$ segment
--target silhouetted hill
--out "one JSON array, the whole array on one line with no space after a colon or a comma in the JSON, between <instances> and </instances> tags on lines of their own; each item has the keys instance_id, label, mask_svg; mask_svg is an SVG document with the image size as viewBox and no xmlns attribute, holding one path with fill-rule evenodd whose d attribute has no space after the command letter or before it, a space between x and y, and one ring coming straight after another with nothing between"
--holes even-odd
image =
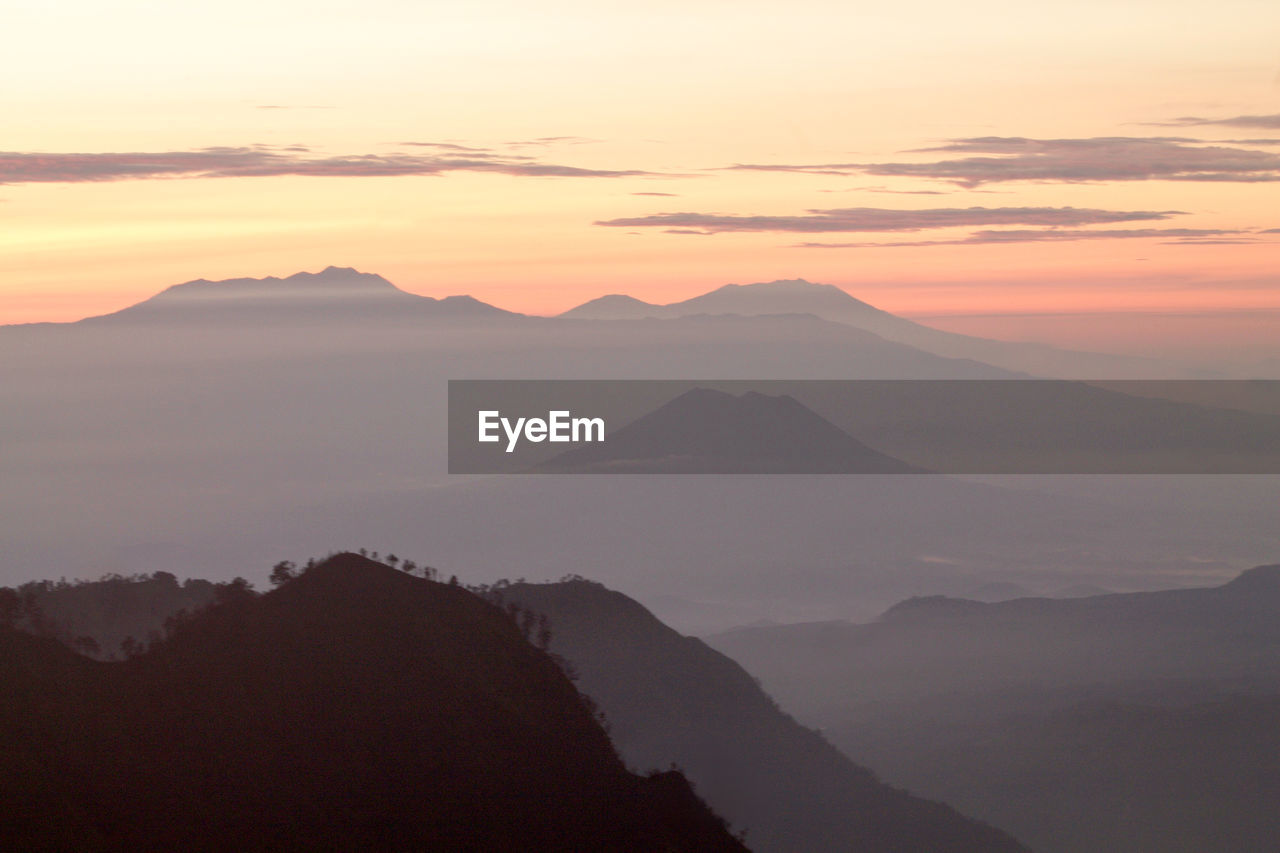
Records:
<instances>
[{"instance_id":1,"label":"silhouetted hill","mask_svg":"<svg viewBox=\"0 0 1280 853\"><path fill-rule=\"evenodd\" d=\"M766 686L806 722L823 727L834 743L893 783L954 805L966 813L1008 829L1046 853L1090 853L1101 850L1222 851L1268 849L1279 826L1268 803L1280 798L1280 752L1274 747L1280 726L1280 564L1257 567L1220 586L1063 599L1029 598L993 603L934 596L905 600L868 625L842 622L743 629L709 638L709 642L761 676Z\"/></svg>"},{"instance_id":2,"label":"silhouetted hill","mask_svg":"<svg viewBox=\"0 0 1280 853\"><path fill-rule=\"evenodd\" d=\"M967 851L991 853L1024 849L1003 833L966 818L946 806L890 788L840 754L819 735L786 716L741 667L698 640L678 635L632 599L594 583L580 580L549 584L514 584L500 591L504 599L549 616L552 632L551 648L569 662L583 690L599 703L609 721L611 735L628 765L639 769L679 764L712 807L747 832L747 842L758 851Z\"/></svg>"},{"instance_id":3,"label":"silhouetted hill","mask_svg":"<svg viewBox=\"0 0 1280 853\"><path fill-rule=\"evenodd\" d=\"M894 606L872 623L835 622L741 629L708 638L710 643L782 690L779 698L809 709L831 701L852 702L886 698L886 694L918 696L950 690L980 690L1022 682L1060 686L1152 679L1244 679L1280 683L1280 566L1258 567L1221 586L1066 598L1022 598L991 603L941 596L915 597Z\"/></svg>"},{"instance_id":4,"label":"silhouetted hill","mask_svg":"<svg viewBox=\"0 0 1280 853\"><path fill-rule=\"evenodd\" d=\"M832 423L887 453L921 467L948 473L1220 473L1258 474L1280 472L1280 416L1259 411L1242 411L1159 398L1160 393L1178 394L1209 383L1195 381L1094 383L1058 381L1015 381L963 382L926 380L906 382L798 383L791 394ZM1240 386L1239 398L1247 398L1250 384L1261 405L1274 393L1264 383L1222 383Z\"/></svg>"},{"instance_id":5,"label":"silhouetted hill","mask_svg":"<svg viewBox=\"0 0 1280 853\"><path fill-rule=\"evenodd\" d=\"M13 849L461 850L743 850L676 773L644 779L627 772L591 712L552 659L529 644L502 611L463 589L414 578L351 554L335 556L269 594L228 593L219 604L182 623L166 641L121 664L100 664L80 659L58 646L5 629L0 657L27 689L4 693L2 783L26 807L4 809L4 835Z\"/></svg>"},{"instance_id":6,"label":"silhouetted hill","mask_svg":"<svg viewBox=\"0 0 1280 853\"><path fill-rule=\"evenodd\" d=\"M869 448L788 396L770 396L751 391L738 396L711 389L693 389L605 437L605 442L580 445L537 466L540 471L563 473L876 473L914 473L913 467Z\"/></svg>"},{"instance_id":7,"label":"silhouetted hill","mask_svg":"<svg viewBox=\"0 0 1280 853\"><path fill-rule=\"evenodd\" d=\"M166 620L182 611L194 612L210 604L224 585L197 579L188 579L180 584L174 575L161 571L149 576L122 577L117 576L84 582L35 582L22 585L18 590L20 594L30 596L39 610L38 629L93 657L110 658L121 655L123 643L130 638L138 642L144 642L163 631ZM93 643L75 642L86 638Z\"/></svg>"},{"instance_id":8,"label":"silhouetted hill","mask_svg":"<svg viewBox=\"0 0 1280 853\"><path fill-rule=\"evenodd\" d=\"M661 306L617 294L595 299L559 315L571 319L637 319L647 317L667 318L704 313L750 315L809 314L869 331L891 341L907 344L945 357L972 359L1008 369L1057 378L1187 378L1186 372L1152 359L1064 350L1040 344L990 340L935 329L879 309L834 286L795 279L741 285L729 284L690 299Z\"/></svg>"},{"instance_id":9,"label":"silhouetted hill","mask_svg":"<svg viewBox=\"0 0 1280 853\"><path fill-rule=\"evenodd\" d=\"M349 321L365 320L488 319L519 316L466 296L452 296L442 299L420 296L403 291L381 276L332 265L317 273L300 272L287 277L245 278L216 281L200 279L172 286L141 302L116 312L80 321L85 324L122 323L186 323L209 324L234 321L254 324L288 322L315 323L343 319Z\"/></svg>"},{"instance_id":10,"label":"silhouetted hill","mask_svg":"<svg viewBox=\"0 0 1280 853\"><path fill-rule=\"evenodd\" d=\"M591 300L559 315L563 318L580 319L638 319L657 316L654 305L624 294L608 294Z\"/></svg>"}]
</instances>

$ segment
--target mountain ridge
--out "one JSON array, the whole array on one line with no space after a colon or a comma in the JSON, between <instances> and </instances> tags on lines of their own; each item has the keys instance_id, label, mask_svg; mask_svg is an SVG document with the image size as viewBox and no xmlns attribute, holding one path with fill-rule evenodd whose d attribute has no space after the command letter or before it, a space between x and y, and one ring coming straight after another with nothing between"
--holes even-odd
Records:
<instances>
[{"instance_id":1,"label":"mountain ridge","mask_svg":"<svg viewBox=\"0 0 1280 853\"><path fill-rule=\"evenodd\" d=\"M544 584L514 583L500 589L501 599L547 615L551 628L550 648L568 660L583 690L598 703L610 721L611 734L625 760L639 769L676 762L713 807L746 832L746 841L762 853L824 853L833 849L859 853L922 850L938 853L992 853L1025 849L1005 833L967 818L946 805L922 799L883 784L873 774L838 753L819 733L806 729L784 713L741 666L694 638L681 636L632 598L595 582L578 579Z\"/></svg>"},{"instance_id":2,"label":"mountain ridge","mask_svg":"<svg viewBox=\"0 0 1280 853\"><path fill-rule=\"evenodd\" d=\"M744 850L676 772L639 777L627 772L590 708L549 655L533 647L505 613L461 587L415 578L353 554L337 554L260 597L242 587L227 591L211 608L175 621L167 637L121 663L96 663L0 624L0 677L23 688L0 697L0 727L10 748L0 758L0 795L21 805L0 817L0 827L17 848L100 850L139 849L607 849Z\"/></svg>"},{"instance_id":3,"label":"mountain ridge","mask_svg":"<svg viewBox=\"0 0 1280 853\"><path fill-rule=\"evenodd\" d=\"M656 304L628 297L629 302L619 300L621 293L590 300L557 316L569 319L635 319L643 317L667 318L699 313L773 314L803 313L861 328L892 341L911 345L938 355L953 358L968 358L998 367L1056 378L1092 379L1109 378L1187 378L1188 372L1153 359L1060 349L1045 344L998 341L939 330L879 309L834 285L815 283L800 278L743 284L728 284L703 294L672 303Z\"/></svg>"},{"instance_id":4,"label":"mountain ridge","mask_svg":"<svg viewBox=\"0 0 1280 853\"><path fill-rule=\"evenodd\" d=\"M750 390L738 396L714 389L694 388L612 433L603 443L582 445L555 456L535 469L545 473L793 473L797 474L836 473L900 474L919 473L919 469L869 447L788 395L771 396Z\"/></svg>"},{"instance_id":5,"label":"mountain ridge","mask_svg":"<svg viewBox=\"0 0 1280 853\"><path fill-rule=\"evenodd\" d=\"M318 272L298 272L286 277L238 278L219 280L197 279L170 286L150 297L116 311L77 321L92 325L129 321L141 322L224 319L308 319L308 315L338 311L356 317L406 314L409 318L491 319L522 316L488 304L464 294L439 298L417 295L403 290L380 275L332 265Z\"/></svg>"}]
</instances>

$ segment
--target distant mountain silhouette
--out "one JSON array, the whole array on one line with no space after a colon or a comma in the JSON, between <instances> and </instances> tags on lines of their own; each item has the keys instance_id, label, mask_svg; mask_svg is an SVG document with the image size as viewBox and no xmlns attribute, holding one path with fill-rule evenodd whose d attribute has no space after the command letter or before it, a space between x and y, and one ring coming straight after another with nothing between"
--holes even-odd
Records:
<instances>
[{"instance_id":1,"label":"distant mountain silhouette","mask_svg":"<svg viewBox=\"0 0 1280 853\"><path fill-rule=\"evenodd\" d=\"M579 676L579 686L600 705L610 723L610 732L624 759L636 769L679 765L712 807L747 832L746 840L753 850L825 853L829 851L909 851L994 853L1024 849L1001 832L965 818L940 803L925 801L885 785L840 754L821 737L784 714L741 667L698 640L678 635L632 599L590 581L577 580L551 584L512 584L501 591L503 599L548 615L552 629L551 649L564 657Z\"/></svg>"},{"instance_id":2,"label":"distant mountain silhouette","mask_svg":"<svg viewBox=\"0 0 1280 853\"><path fill-rule=\"evenodd\" d=\"M442 299L420 296L403 291L381 276L332 265L317 273L300 272L285 278L244 278L216 281L200 279L172 286L141 302L119 311L81 321L88 324L132 322L219 322L318 321L337 317L353 320L376 318L389 319L490 319L519 316L466 296L452 296Z\"/></svg>"},{"instance_id":3,"label":"distant mountain silhouette","mask_svg":"<svg viewBox=\"0 0 1280 853\"><path fill-rule=\"evenodd\" d=\"M992 603L936 596L904 600L871 624L836 622L744 629L708 638L708 642L762 677L767 688L806 722L823 727L836 744L889 780L1005 828L1045 853L1090 853L1098 850L1231 851L1269 849L1280 829L1272 803L1280 793L1280 564L1251 569L1219 587L1101 595L1066 599L1028 598Z\"/></svg>"},{"instance_id":4,"label":"distant mountain silhouette","mask_svg":"<svg viewBox=\"0 0 1280 853\"><path fill-rule=\"evenodd\" d=\"M19 587L17 592L24 597L29 596L38 609L38 616L32 628L56 637L65 643L93 657L108 659L122 655L122 644L128 640L143 642L162 633L166 620L181 611L195 612L210 604L227 585L192 578L180 584L173 574L161 571L151 576L113 577L84 582L32 582ZM85 638L93 643L76 643Z\"/></svg>"},{"instance_id":5,"label":"distant mountain silhouette","mask_svg":"<svg viewBox=\"0 0 1280 853\"><path fill-rule=\"evenodd\" d=\"M1218 382L1190 381L1089 383L1078 381L989 381L967 382L925 380L798 384L792 393L805 404L841 428L889 454L922 467L948 473L1220 473L1259 474L1280 472L1280 416L1270 413L1229 409L1158 397L1164 390L1176 396L1184 390ZM1259 403L1272 396L1271 383L1223 383L1256 389Z\"/></svg>"},{"instance_id":6,"label":"distant mountain silhouette","mask_svg":"<svg viewBox=\"0 0 1280 853\"><path fill-rule=\"evenodd\" d=\"M0 626L0 734L6 747L0 754L0 832L8 849L143 850L203 849L218 850L743 850L676 772L642 778L627 772L591 712L552 659L530 645L502 611L463 589L413 578L354 555L338 555L266 595L226 594L218 605L181 624L168 639L125 663L103 664L77 656L55 643Z\"/></svg>"},{"instance_id":7,"label":"distant mountain silhouette","mask_svg":"<svg viewBox=\"0 0 1280 853\"><path fill-rule=\"evenodd\" d=\"M913 473L919 470L868 447L788 396L771 396L751 391L738 396L717 390L699 388L688 391L658 409L607 435L602 443L580 445L539 465L537 471L560 473L785 473L804 474L827 473Z\"/></svg>"},{"instance_id":8,"label":"distant mountain silhouette","mask_svg":"<svg viewBox=\"0 0 1280 853\"><path fill-rule=\"evenodd\" d=\"M1064 350L1041 344L998 341L943 331L891 314L854 297L836 286L795 279L741 285L731 284L681 302L659 305L617 294L596 298L559 315L571 319L637 319L647 317L667 318L697 314L777 315L784 314L807 314L853 326L892 341L907 344L945 357L972 359L1003 368L1051 378L1188 378L1188 372L1152 359Z\"/></svg>"},{"instance_id":9,"label":"distant mountain silhouette","mask_svg":"<svg viewBox=\"0 0 1280 853\"><path fill-rule=\"evenodd\" d=\"M851 699L865 688L867 698L882 698L891 683L896 694L920 696L951 690L978 690L1020 682L1066 686L1152 679L1244 679L1280 683L1280 565L1253 568L1223 586L1063 598L1026 597L992 603L941 596L914 597L890 608L874 623L834 622L740 629L708 638L711 643L772 683L775 674L788 684L797 685L798 665L818 684L838 690ZM796 698L788 689L780 699Z\"/></svg>"}]
</instances>

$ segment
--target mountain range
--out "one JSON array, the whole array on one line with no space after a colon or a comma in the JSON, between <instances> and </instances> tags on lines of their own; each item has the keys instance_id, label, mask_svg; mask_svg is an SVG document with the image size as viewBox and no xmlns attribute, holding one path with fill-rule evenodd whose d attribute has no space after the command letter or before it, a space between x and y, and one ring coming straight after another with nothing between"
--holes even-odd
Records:
<instances>
[{"instance_id":1,"label":"mountain range","mask_svg":"<svg viewBox=\"0 0 1280 853\"><path fill-rule=\"evenodd\" d=\"M877 308L832 285L816 284L798 278L742 285L731 284L683 301L660 305L618 294L603 296L564 312L560 317L597 320L667 318L705 314L764 315L807 314L867 331L891 341L905 344L946 357L971 359L1007 369L1052 378L1188 378L1195 375L1153 359L1065 350L1041 344L998 341L943 331L908 320Z\"/></svg>"},{"instance_id":2,"label":"mountain range","mask_svg":"<svg viewBox=\"0 0 1280 853\"><path fill-rule=\"evenodd\" d=\"M666 319L586 320L485 313L493 319L443 318L447 303L406 294L375 275L333 268L274 280L189 283L155 297L150 306L84 323L0 327L0 441L0 536L7 545L0 580L173 570L174 565L221 582L228 565L267 565L281 553L316 553L371 540L439 554L479 581L494 567L521 561L554 578L566 562L587 559L593 575L652 604L658 595L705 603L698 627L852 614L861 618L913 593L956 593L989 582L1015 582L1034 590L1084 583L1129 590L1190 577L1207 582L1267 559L1280 544L1273 521L1277 484L1262 477L1228 484L1208 478L1150 481L1014 478L991 485L955 482L904 485L739 479L733 485L690 476L681 483L584 483L573 477L510 478L485 484L447 476L445 404L449 379L674 379L694 385L734 379L1001 379L1027 376L967 359L947 358L812 314L703 314ZM918 468L938 469L908 452L911 436L835 401L780 390L866 445ZM969 412L967 423L983 424L984 412ZM386 307L354 312L354 302Z\"/></svg>"},{"instance_id":3,"label":"mountain range","mask_svg":"<svg viewBox=\"0 0 1280 853\"><path fill-rule=\"evenodd\" d=\"M167 637L121 663L100 663L74 654L59 644L0 625L0 733L7 747L0 755L0 829L10 849L140 850L145 849L314 850L318 849L623 850L744 851L743 847L699 800L678 771L639 776L627 772L592 711L551 658L530 644L504 612L461 588L409 576L351 553L329 558L264 596L231 587L211 608L173 622Z\"/></svg>"},{"instance_id":4,"label":"mountain range","mask_svg":"<svg viewBox=\"0 0 1280 853\"><path fill-rule=\"evenodd\" d=\"M628 424L596 444L584 444L557 455L537 467L543 473L752 474L901 474L917 472L912 466L870 448L787 395L773 396L751 391L738 395L707 388L695 388Z\"/></svg>"},{"instance_id":5,"label":"mountain range","mask_svg":"<svg viewBox=\"0 0 1280 853\"><path fill-rule=\"evenodd\" d=\"M946 853L993 853L1025 849L1001 832L966 818L947 807L889 787L781 711L746 671L698 640L679 635L630 598L584 579L570 579L553 584L499 583L480 593L550 652L604 716L611 740L632 772L645 774L676 765L716 813L724 816L756 851L863 851L867 853L922 849ZM226 607L192 618L193 601L254 600L239 583L217 586L191 578L180 584L169 574L112 578L94 582L28 584L13 600L31 600L36 618L17 622L25 630L60 638L65 645L113 656L123 633L147 639L154 651L127 660L131 667L172 645L175 620L180 634L217 616ZM358 606L368 629L405 631L398 608L432 606L423 616L448 638L436 637L438 665L468 667L476 654L494 654L470 622L448 618L465 600L456 588L393 575L387 567L355 556L339 556L310 567L260 604L319 585L317 605L332 611L314 625L294 626L293 604L260 617L287 624L257 626L279 644L290 631L302 631L317 655L334 653L322 633L338 628L351 637L346 609ZM494 692L530 689L488 664L482 676ZM403 651L399 656L410 685L422 664ZM393 591L413 604L383 607L378 596ZM168 624L171 635L167 642L159 633ZM317 658L308 667L328 669ZM365 612L369 606L396 612ZM222 707L216 694L208 707ZM280 687L297 683L292 674Z\"/></svg>"},{"instance_id":6,"label":"mountain range","mask_svg":"<svg viewBox=\"0 0 1280 853\"><path fill-rule=\"evenodd\" d=\"M286 277L244 278L215 281L200 279L174 285L149 298L118 311L79 321L85 324L225 323L234 322L253 324L312 323L337 316L351 322L448 319L456 321L493 319L519 316L462 294L439 299L413 294L400 289L382 276L331 265L317 273L300 272Z\"/></svg>"},{"instance_id":7,"label":"mountain range","mask_svg":"<svg viewBox=\"0 0 1280 853\"><path fill-rule=\"evenodd\" d=\"M821 735L800 725L778 708L744 669L697 639L681 636L632 599L585 579L546 584L515 583L500 590L501 598L550 617L552 650L566 659L581 687L604 711L613 740L627 763L635 769L678 765L710 805L745 833L747 845L761 853L826 853L830 851L971 851L975 853L1022 850L1022 846L999 831L967 819L946 806L891 788L835 750Z\"/></svg>"},{"instance_id":8,"label":"mountain range","mask_svg":"<svg viewBox=\"0 0 1280 853\"><path fill-rule=\"evenodd\" d=\"M990 603L935 596L904 600L871 623L830 622L741 629L706 639L762 678L767 690L805 723L822 728L835 744L895 784L953 804L966 813L1009 829L1037 850L1064 853L1104 850L1225 851L1266 848L1280 827L1267 803L1280 796L1280 764L1276 734L1280 727L1280 565L1256 567L1219 586L1060 599L1026 598Z\"/></svg>"}]
</instances>

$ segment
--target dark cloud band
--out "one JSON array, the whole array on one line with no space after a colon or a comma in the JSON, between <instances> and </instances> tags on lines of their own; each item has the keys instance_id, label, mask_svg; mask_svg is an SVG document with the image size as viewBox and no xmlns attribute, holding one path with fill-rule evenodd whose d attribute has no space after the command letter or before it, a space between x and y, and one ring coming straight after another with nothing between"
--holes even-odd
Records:
<instances>
[{"instance_id":1,"label":"dark cloud band","mask_svg":"<svg viewBox=\"0 0 1280 853\"><path fill-rule=\"evenodd\" d=\"M1194 244L1233 244L1255 242L1246 232L1237 230L1203 229L1105 229L1091 230L1069 229L1029 230L1006 229L1002 230L980 230L962 239L888 242L805 243L795 244L795 248L835 249L840 248L894 248L969 245L993 245L1040 242L1067 242L1104 239L1160 239L1171 243Z\"/></svg>"},{"instance_id":2,"label":"dark cloud band","mask_svg":"<svg viewBox=\"0 0 1280 853\"><path fill-rule=\"evenodd\" d=\"M914 152L974 155L924 162L793 164L738 164L730 169L845 176L859 174L947 181L969 189L991 183L1014 181L1058 182L1094 182L1152 180L1249 183L1280 182L1280 154L1229 145L1213 145L1182 137L1104 137L1044 140L1019 137L982 137L951 140L943 145ZM1241 117L1267 121L1272 117Z\"/></svg>"},{"instance_id":3,"label":"dark cloud band","mask_svg":"<svg viewBox=\"0 0 1280 853\"><path fill-rule=\"evenodd\" d=\"M831 233L838 232L905 232L952 227L1001 225L1074 226L1139 221L1163 220L1183 212L1177 211L1116 211L1067 207L972 207L911 210L868 208L814 209L801 216L746 216L681 212L665 213L600 221L595 224L612 227L654 227L695 230L702 233L749 232Z\"/></svg>"},{"instance_id":4,"label":"dark cloud band","mask_svg":"<svg viewBox=\"0 0 1280 853\"><path fill-rule=\"evenodd\" d=\"M501 157L483 153L413 155L407 154L309 157L296 150L247 147L152 153L56 153L0 152L0 184L97 182L163 178L219 178L292 176L343 177L434 176L456 171L483 172L529 177L574 177L611 178L652 175L640 170L598 170L540 162L524 157Z\"/></svg>"}]
</instances>

